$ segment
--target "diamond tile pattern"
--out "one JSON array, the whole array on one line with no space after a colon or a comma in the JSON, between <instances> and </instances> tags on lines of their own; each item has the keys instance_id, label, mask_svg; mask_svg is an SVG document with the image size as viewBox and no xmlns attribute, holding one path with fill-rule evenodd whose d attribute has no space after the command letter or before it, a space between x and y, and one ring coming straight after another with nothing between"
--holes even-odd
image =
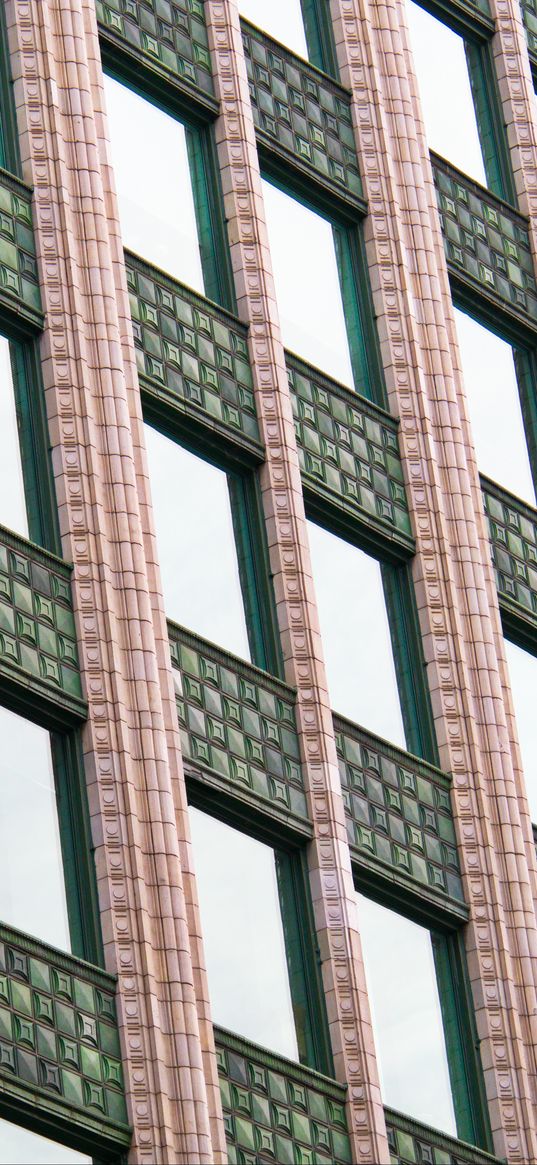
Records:
<instances>
[{"instance_id":1,"label":"diamond tile pattern","mask_svg":"<svg viewBox=\"0 0 537 1165\"><path fill-rule=\"evenodd\" d=\"M205 299L126 252L127 275L139 373L150 389L174 407L199 417L205 423L260 449L251 370L247 353L246 330L240 322Z\"/></svg>"},{"instance_id":2,"label":"diamond tile pattern","mask_svg":"<svg viewBox=\"0 0 537 1165\"><path fill-rule=\"evenodd\" d=\"M221 1093L230 1165L254 1165L266 1161L276 1162L280 1165L345 1165L352 1162L345 1118L345 1090L332 1081L264 1051L219 1029L215 1029Z\"/></svg>"},{"instance_id":3,"label":"diamond tile pattern","mask_svg":"<svg viewBox=\"0 0 537 1165\"><path fill-rule=\"evenodd\" d=\"M247 23L241 22L255 126L261 142L278 153L287 161L347 202L355 204L363 196L355 147L350 108L350 94L334 81Z\"/></svg>"},{"instance_id":4,"label":"diamond tile pattern","mask_svg":"<svg viewBox=\"0 0 537 1165\"><path fill-rule=\"evenodd\" d=\"M449 778L433 767L339 718L333 717L351 853L362 863L370 864L376 870L389 867L390 874L400 875L408 886L410 878L422 888L464 904L449 793Z\"/></svg>"},{"instance_id":5,"label":"diamond tile pattern","mask_svg":"<svg viewBox=\"0 0 537 1165\"><path fill-rule=\"evenodd\" d=\"M294 692L268 675L207 644L169 623L172 664L177 670L177 704L182 736L183 752L187 769L204 772L209 771L236 794L265 803L277 815L293 815L304 822L308 821L294 711Z\"/></svg>"},{"instance_id":6,"label":"diamond tile pattern","mask_svg":"<svg viewBox=\"0 0 537 1165\"><path fill-rule=\"evenodd\" d=\"M496 301L498 305L507 307L526 323L537 325L537 287L534 275L526 220L512 209L443 161L433 156L433 169L447 259L450 270Z\"/></svg>"},{"instance_id":7,"label":"diamond tile pattern","mask_svg":"<svg viewBox=\"0 0 537 1165\"><path fill-rule=\"evenodd\" d=\"M525 28L530 55L537 64L537 4L536 0L520 0L520 5Z\"/></svg>"},{"instance_id":8,"label":"diamond tile pattern","mask_svg":"<svg viewBox=\"0 0 537 1165\"><path fill-rule=\"evenodd\" d=\"M483 500L489 524L492 558L495 570L497 588L501 605L524 617L529 615L535 619L537 628L537 511L486 479L482 479Z\"/></svg>"},{"instance_id":9,"label":"diamond tile pattern","mask_svg":"<svg viewBox=\"0 0 537 1165\"><path fill-rule=\"evenodd\" d=\"M111 976L13 931L0 926L0 1079L11 1092L14 1082L21 1086L20 1095L28 1095L46 1109L48 1101L67 1105L65 1116L76 1123L76 1110L95 1118L100 1125L107 1126L108 1137L126 1144L129 1140L114 998L114 981Z\"/></svg>"},{"instance_id":10,"label":"diamond tile pattern","mask_svg":"<svg viewBox=\"0 0 537 1165\"><path fill-rule=\"evenodd\" d=\"M396 534L412 550L413 544L412 533L397 439L397 422L381 409L335 383L307 365L286 353L286 362L293 404L301 470L305 484L351 514L389 534L391 541Z\"/></svg>"},{"instance_id":11,"label":"diamond tile pattern","mask_svg":"<svg viewBox=\"0 0 537 1165\"><path fill-rule=\"evenodd\" d=\"M5 171L0 169L0 301L3 307L13 310L17 315L21 314L38 326L42 326L41 304L31 210L31 192L25 185Z\"/></svg>"},{"instance_id":12,"label":"diamond tile pattern","mask_svg":"<svg viewBox=\"0 0 537 1165\"><path fill-rule=\"evenodd\" d=\"M138 57L144 65L166 71L168 78L187 86L190 93L192 86L212 98L214 91L203 0L96 0L97 17L103 32L121 43Z\"/></svg>"},{"instance_id":13,"label":"diamond tile pattern","mask_svg":"<svg viewBox=\"0 0 537 1165\"><path fill-rule=\"evenodd\" d=\"M27 683L27 678L37 681L61 701L62 697L81 702L82 694L71 593L69 568L59 560L0 527L0 673L19 682ZM16 674L21 668L26 677Z\"/></svg>"},{"instance_id":14,"label":"diamond tile pattern","mask_svg":"<svg viewBox=\"0 0 537 1165\"><path fill-rule=\"evenodd\" d=\"M385 1110L391 1165L500 1165L498 1159L480 1150L412 1120L390 1109Z\"/></svg>"}]
</instances>

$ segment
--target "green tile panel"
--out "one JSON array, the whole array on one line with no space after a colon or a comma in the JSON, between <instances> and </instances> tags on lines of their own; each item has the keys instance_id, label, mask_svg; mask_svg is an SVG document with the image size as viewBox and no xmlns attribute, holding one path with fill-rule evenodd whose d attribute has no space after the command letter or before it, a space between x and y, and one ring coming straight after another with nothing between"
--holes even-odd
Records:
<instances>
[{"instance_id":1,"label":"green tile panel","mask_svg":"<svg viewBox=\"0 0 537 1165\"><path fill-rule=\"evenodd\" d=\"M466 1143L421 1124L393 1110L386 1108L385 1112L391 1165L500 1165L499 1159Z\"/></svg>"},{"instance_id":2,"label":"green tile panel","mask_svg":"<svg viewBox=\"0 0 537 1165\"><path fill-rule=\"evenodd\" d=\"M351 855L359 865L387 877L457 913L466 916L450 800L450 779L439 770L339 717L333 717Z\"/></svg>"},{"instance_id":3,"label":"green tile panel","mask_svg":"<svg viewBox=\"0 0 537 1165\"><path fill-rule=\"evenodd\" d=\"M350 206L365 210L351 118L350 94L333 80L245 21L241 21L248 76L258 143Z\"/></svg>"},{"instance_id":4,"label":"green tile panel","mask_svg":"<svg viewBox=\"0 0 537 1165\"><path fill-rule=\"evenodd\" d=\"M489 526L491 550L499 599L501 607L525 623L533 623L537 632L537 511L487 479L481 478L483 500Z\"/></svg>"},{"instance_id":5,"label":"green tile panel","mask_svg":"<svg viewBox=\"0 0 537 1165\"><path fill-rule=\"evenodd\" d=\"M295 718L295 692L277 680L170 623L169 629L172 664L176 671L177 707L182 736L183 755L187 771L223 788L248 801L309 831L309 827Z\"/></svg>"},{"instance_id":6,"label":"green tile panel","mask_svg":"<svg viewBox=\"0 0 537 1165\"><path fill-rule=\"evenodd\" d=\"M96 10L102 36L134 57L145 69L184 90L189 96L216 107L203 0L96 0Z\"/></svg>"},{"instance_id":7,"label":"green tile panel","mask_svg":"<svg viewBox=\"0 0 537 1165\"><path fill-rule=\"evenodd\" d=\"M529 240L527 221L513 209L444 161L433 155L432 162L448 267L452 275L470 285L498 306L533 328L537 327L537 290Z\"/></svg>"},{"instance_id":8,"label":"green tile panel","mask_svg":"<svg viewBox=\"0 0 537 1165\"><path fill-rule=\"evenodd\" d=\"M0 1090L12 1100L32 1103L59 1125L78 1126L99 1141L126 1147L130 1140L122 1077L121 1056L114 1003L115 979L100 970L11 929L0 925Z\"/></svg>"},{"instance_id":9,"label":"green tile panel","mask_svg":"<svg viewBox=\"0 0 537 1165\"><path fill-rule=\"evenodd\" d=\"M375 529L391 542L398 541L405 552L412 553L414 546L398 445L398 423L389 414L287 353L286 360L294 413L301 469L305 486L369 528Z\"/></svg>"},{"instance_id":10,"label":"green tile panel","mask_svg":"<svg viewBox=\"0 0 537 1165\"><path fill-rule=\"evenodd\" d=\"M22 320L39 328L43 327L43 318L38 276L31 207L31 190L16 178L0 168L0 310L8 319L11 312L19 324Z\"/></svg>"},{"instance_id":11,"label":"green tile panel","mask_svg":"<svg viewBox=\"0 0 537 1165\"><path fill-rule=\"evenodd\" d=\"M247 330L238 320L209 301L127 252L125 256L139 374L141 381L151 393L173 408L199 421L262 456L254 397L252 374L247 351Z\"/></svg>"},{"instance_id":12,"label":"green tile panel","mask_svg":"<svg viewBox=\"0 0 537 1165\"><path fill-rule=\"evenodd\" d=\"M345 1089L327 1078L268 1052L220 1029L215 1029L215 1034L221 1093L230 1165L257 1165L265 1160L284 1165L350 1165L352 1160L345 1115Z\"/></svg>"},{"instance_id":13,"label":"green tile panel","mask_svg":"<svg viewBox=\"0 0 537 1165\"><path fill-rule=\"evenodd\" d=\"M0 676L25 689L32 689L73 713L85 715L85 705L83 701L71 591L70 567L61 560L0 526Z\"/></svg>"},{"instance_id":14,"label":"green tile panel","mask_svg":"<svg viewBox=\"0 0 537 1165\"><path fill-rule=\"evenodd\" d=\"M524 23L530 56L533 64L537 66L537 5L536 0L520 0L523 23Z\"/></svg>"}]
</instances>

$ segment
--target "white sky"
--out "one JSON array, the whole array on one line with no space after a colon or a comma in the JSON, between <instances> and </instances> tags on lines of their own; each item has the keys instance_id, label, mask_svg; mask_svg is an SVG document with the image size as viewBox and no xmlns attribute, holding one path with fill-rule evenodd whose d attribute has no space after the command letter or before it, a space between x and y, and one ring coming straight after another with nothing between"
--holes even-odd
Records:
<instances>
[{"instance_id":1,"label":"white sky","mask_svg":"<svg viewBox=\"0 0 537 1165\"><path fill-rule=\"evenodd\" d=\"M92 1158L65 1146L59 1144L21 1127L0 1119L0 1165L91 1165Z\"/></svg>"},{"instance_id":2,"label":"white sky","mask_svg":"<svg viewBox=\"0 0 537 1165\"><path fill-rule=\"evenodd\" d=\"M8 340L0 335L0 384L2 388L0 395L0 523L25 537L28 537L28 528L14 395L12 373Z\"/></svg>"},{"instance_id":3,"label":"white sky","mask_svg":"<svg viewBox=\"0 0 537 1165\"><path fill-rule=\"evenodd\" d=\"M537 723L535 709L535 694L537 690L537 658L514 643L506 639L505 644L510 681L523 766L526 789L532 821L537 825Z\"/></svg>"}]
</instances>

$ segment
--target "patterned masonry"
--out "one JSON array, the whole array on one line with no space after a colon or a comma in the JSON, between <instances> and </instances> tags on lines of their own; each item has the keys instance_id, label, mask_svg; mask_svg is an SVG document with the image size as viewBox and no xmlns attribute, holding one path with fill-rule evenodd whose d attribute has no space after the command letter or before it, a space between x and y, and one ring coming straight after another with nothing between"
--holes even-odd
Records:
<instances>
[{"instance_id":1,"label":"patterned masonry","mask_svg":"<svg viewBox=\"0 0 537 1165\"><path fill-rule=\"evenodd\" d=\"M499 598L502 607L524 621L532 620L537 630L537 512L487 479L482 479L483 499L489 525L492 555Z\"/></svg>"},{"instance_id":2,"label":"patterned masonry","mask_svg":"<svg viewBox=\"0 0 537 1165\"><path fill-rule=\"evenodd\" d=\"M523 20L525 27L531 63L537 64L537 7L536 0L520 0L520 4Z\"/></svg>"},{"instance_id":3,"label":"patterned masonry","mask_svg":"<svg viewBox=\"0 0 537 1165\"><path fill-rule=\"evenodd\" d=\"M19 321L21 317L37 327L41 327L43 323L31 210L31 191L15 177L0 169L0 309L12 312Z\"/></svg>"},{"instance_id":4,"label":"patterned masonry","mask_svg":"<svg viewBox=\"0 0 537 1165\"><path fill-rule=\"evenodd\" d=\"M215 648L169 623L172 663L177 672L177 703L186 768L231 790L238 795L270 810L272 816L294 817L293 823L304 826L308 821L295 720L293 691L270 676Z\"/></svg>"},{"instance_id":5,"label":"patterned masonry","mask_svg":"<svg viewBox=\"0 0 537 1165\"><path fill-rule=\"evenodd\" d=\"M186 89L191 95L212 99L214 91L203 0L96 0L97 16L106 39L111 39L139 60L146 68L163 73L166 80Z\"/></svg>"},{"instance_id":6,"label":"patterned masonry","mask_svg":"<svg viewBox=\"0 0 537 1165\"><path fill-rule=\"evenodd\" d=\"M262 1161L272 1161L282 1165L344 1165L352 1161L345 1119L345 1090L333 1082L296 1064L284 1060L219 1029L215 1029L222 1099L230 1165L255 1165Z\"/></svg>"},{"instance_id":7,"label":"patterned masonry","mask_svg":"<svg viewBox=\"0 0 537 1165\"><path fill-rule=\"evenodd\" d=\"M301 469L305 486L323 497L326 501L390 539L397 539L403 549L411 553L414 546L397 438L397 422L381 409L339 385L287 353L286 360L294 411Z\"/></svg>"},{"instance_id":8,"label":"patterned masonry","mask_svg":"<svg viewBox=\"0 0 537 1165\"><path fill-rule=\"evenodd\" d=\"M351 853L361 866L369 866L378 873L384 870L393 881L394 876L408 887L415 883L415 889L422 897L425 890L459 913L465 910L449 793L450 779L433 767L338 717L333 717Z\"/></svg>"},{"instance_id":9,"label":"patterned masonry","mask_svg":"<svg viewBox=\"0 0 537 1165\"><path fill-rule=\"evenodd\" d=\"M535 327L537 320L537 286L535 281L526 220L515 211L439 158L432 156L432 162L447 260L451 273L492 299L497 305L513 312L525 323Z\"/></svg>"},{"instance_id":10,"label":"patterned masonry","mask_svg":"<svg viewBox=\"0 0 537 1165\"><path fill-rule=\"evenodd\" d=\"M497 1158L408 1118L390 1109L385 1109L391 1165L500 1165Z\"/></svg>"},{"instance_id":11,"label":"patterned masonry","mask_svg":"<svg viewBox=\"0 0 537 1165\"><path fill-rule=\"evenodd\" d=\"M12 682L35 691L79 714L84 714L71 593L69 567L60 560L0 527L0 674Z\"/></svg>"},{"instance_id":12,"label":"patterned masonry","mask_svg":"<svg viewBox=\"0 0 537 1165\"><path fill-rule=\"evenodd\" d=\"M126 253L127 275L139 374L143 385L156 397L175 410L199 420L203 424L255 451L258 457L262 455L255 405L252 376L247 350L246 329L239 321L210 302L146 264L132 254Z\"/></svg>"},{"instance_id":13,"label":"patterned masonry","mask_svg":"<svg viewBox=\"0 0 537 1165\"><path fill-rule=\"evenodd\" d=\"M254 120L257 132L258 143L281 156L285 161L319 183L341 200L363 210L362 190L352 126L349 93L334 81L246 22L241 21Z\"/></svg>"},{"instance_id":14,"label":"patterned masonry","mask_svg":"<svg viewBox=\"0 0 537 1165\"><path fill-rule=\"evenodd\" d=\"M123 1086L114 998L115 979L101 971L0 925L0 1087L7 1096L37 1102L42 1111L51 1113L70 1127L75 1124L119 1146L128 1146L130 1140Z\"/></svg>"}]
</instances>

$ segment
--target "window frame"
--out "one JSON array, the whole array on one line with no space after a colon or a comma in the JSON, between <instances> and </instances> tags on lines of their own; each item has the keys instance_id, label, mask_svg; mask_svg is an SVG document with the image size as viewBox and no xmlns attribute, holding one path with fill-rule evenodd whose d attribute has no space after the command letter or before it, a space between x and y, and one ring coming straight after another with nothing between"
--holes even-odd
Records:
<instances>
[{"instance_id":1,"label":"window frame","mask_svg":"<svg viewBox=\"0 0 537 1165\"><path fill-rule=\"evenodd\" d=\"M0 163L0 167L19 177L21 176L21 165L18 134L13 95L13 83L6 25L5 5L0 5Z\"/></svg>"},{"instance_id":2,"label":"window frame","mask_svg":"<svg viewBox=\"0 0 537 1165\"><path fill-rule=\"evenodd\" d=\"M510 617L510 613L503 608L500 602L500 614L502 626L503 638L532 656L537 660L537 626L533 627L527 622L522 623L517 620L516 616ZM507 670L507 686L511 699L520 759L520 768L524 781L525 791L529 809L529 802L523 758L520 746L516 707L512 692L511 679L508 660L506 660ZM531 824L535 842L537 848L537 816L535 821L531 820Z\"/></svg>"}]
</instances>

